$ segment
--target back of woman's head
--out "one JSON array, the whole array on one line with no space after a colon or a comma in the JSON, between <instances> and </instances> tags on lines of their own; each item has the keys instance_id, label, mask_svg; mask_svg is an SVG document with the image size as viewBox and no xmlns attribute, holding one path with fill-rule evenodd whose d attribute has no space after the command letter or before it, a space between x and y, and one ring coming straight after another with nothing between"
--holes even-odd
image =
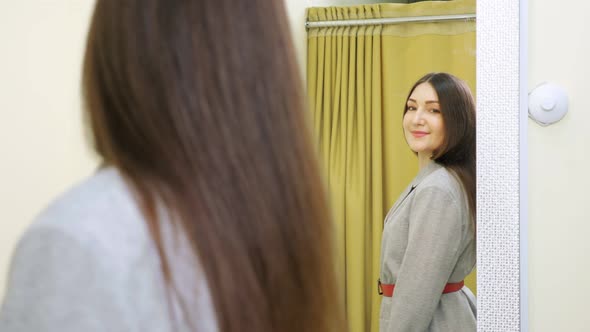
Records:
<instances>
[{"instance_id":1,"label":"back of woman's head","mask_svg":"<svg viewBox=\"0 0 590 332\"><path fill-rule=\"evenodd\" d=\"M132 186L145 215L163 262L163 272L173 290L183 286L174 283L162 244L155 205L162 202L173 215L172 221L189 241L205 273L221 331L330 331L343 329L339 292L334 278L330 218L314 152L303 112L303 98L282 1L172 0L97 0L88 37L83 76L84 94L95 147L106 163L118 168ZM185 306L184 310L190 318L191 308Z\"/></svg>"}]
</instances>

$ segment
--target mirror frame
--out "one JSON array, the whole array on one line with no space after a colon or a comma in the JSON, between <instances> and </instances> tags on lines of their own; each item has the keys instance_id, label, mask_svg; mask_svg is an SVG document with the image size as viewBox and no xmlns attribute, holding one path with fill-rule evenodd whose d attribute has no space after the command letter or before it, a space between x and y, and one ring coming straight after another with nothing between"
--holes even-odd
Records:
<instances>
[{"instance_id":1,"label":"mirror frame","mask_svg":"<svg viewBox=\"0 0 590 332\"><path fill-rule=\"evenodd\" d=\"M477 0L477 51L476 61L477 109L477 258L478 262L477 281L478 331L528 331L528 285L527 180L527 85L527 45L528 5L526 0L514 1L507 0L491 1Z\"/></svg>"}]
</instances>

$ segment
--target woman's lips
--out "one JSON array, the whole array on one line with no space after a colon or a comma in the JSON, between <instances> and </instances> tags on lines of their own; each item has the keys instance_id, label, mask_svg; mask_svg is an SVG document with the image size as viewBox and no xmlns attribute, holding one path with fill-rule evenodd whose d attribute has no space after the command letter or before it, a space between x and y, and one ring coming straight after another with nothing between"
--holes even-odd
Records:
<instances>
[{"instance_id":1,"label":"woman's lips","mask_svg":"<svg viewBox=\"0 0 590 332\"><path fill-rule=\"evenodd\" d=\"M412 131L411 133L414 137L419 138L423 137L427 135L428 135L428 133L421 131Z\"/></svg>"}]
</instances>

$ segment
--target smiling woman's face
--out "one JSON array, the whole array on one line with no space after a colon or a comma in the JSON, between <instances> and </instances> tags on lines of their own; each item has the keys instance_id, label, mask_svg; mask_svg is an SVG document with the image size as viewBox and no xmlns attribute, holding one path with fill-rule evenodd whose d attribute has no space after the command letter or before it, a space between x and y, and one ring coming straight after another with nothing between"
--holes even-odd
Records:
<instances>
[{"instance_id":1,"label":"smiling woman's face","mask_svg":"<svg viewBox=\"0 0 590 332\"><path fill-rule=\"evenodd\" d=\"M444 123L438 100L438 95L430 83L426 82L416 87L408 99L406 105L406 112L403 119L403 126L405 138L410 148L420 156L430 158L435 150L441 146L444 140Z\"/></svg>"}]
</instances>

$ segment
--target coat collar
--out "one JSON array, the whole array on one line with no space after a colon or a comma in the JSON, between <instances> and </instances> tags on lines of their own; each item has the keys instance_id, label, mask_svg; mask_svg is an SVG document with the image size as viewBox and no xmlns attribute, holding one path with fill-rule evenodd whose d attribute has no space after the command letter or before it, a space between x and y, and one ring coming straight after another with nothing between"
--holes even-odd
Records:
<instances>
[{"instance_id":1,"label":"coat collar","mask_svg":"<svg viewBox=\"0 0 590 332\"><path fill-rule=\"evenodd\" d=\"M394 205L386 217L385 222L387 221L389 215L393 213L398 209L401 204L412 192L426 177L434 172L439 169L443 168L443 166L439 164L432 160L428 165L421 169L416 176L407 187L402 194L398 200Z\"/></svg>"},{"instance_id":2,"label":"coat collar","mask_svg":"<svg viewBox=\"0 0 590 332\"><path fill-rule=\"evenodd\" d=\"M443 166L439 164L434 161L431 161L430 163L420 170L416 176L412 181L411 183L410 190L411 190L420 184L426 177L434 172L439 169L443 168Z\"/></svg>"}]
</instances>

